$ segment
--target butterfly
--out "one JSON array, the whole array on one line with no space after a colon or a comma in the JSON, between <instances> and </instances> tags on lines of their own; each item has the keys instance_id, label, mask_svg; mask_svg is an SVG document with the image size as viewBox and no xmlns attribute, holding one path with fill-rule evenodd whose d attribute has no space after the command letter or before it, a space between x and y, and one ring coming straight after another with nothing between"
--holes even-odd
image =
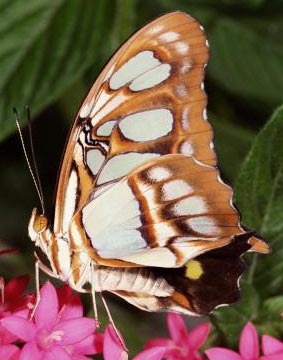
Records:
<instances>
[{"instance_id":1,"label":"butterfly","mask_svg":"<svg viewBox=\"0 0 283 360\"><path fill-rule=\"evenodd\" d=\"M238 212L232 202L232 189L221 180L212 141L213 132L206 113L207 98L204 89L204 76L209 54L209 46L202 26L193 18L183 12L172 12L160 17L140 29L123 44L109 61L90 90L77 114L70 133L63 158L57 188L54 219L51 223L45 215L34 209L29 224L29 236L42 251L49 261L48 267L37 257L39 267L48 274L69 283L72 288L80 292L112 292L138 308L149 311L173 311L196 316L210 313L217 306L234 302L239 299L239 279L246 267L241 255L248 251L266 253L269 249L264 240L240 226Z\"/></svg>"}]
</instances>

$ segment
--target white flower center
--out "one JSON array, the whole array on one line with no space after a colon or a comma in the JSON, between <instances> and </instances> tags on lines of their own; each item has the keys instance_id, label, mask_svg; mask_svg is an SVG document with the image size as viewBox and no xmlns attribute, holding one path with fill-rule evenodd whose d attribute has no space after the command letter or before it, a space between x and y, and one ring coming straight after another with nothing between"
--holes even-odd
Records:
<instances>
[{"instance_id":1,"label":"white flower center","mask_svg":"<svg viewBox=\"0 0 283 360\"><path fill-rule=\"evenodd\" d=\"M64 332L60 330L58 330L51 333L42 332L38 335L38 339L37 337L39 347L43 349L47 349L52 346L54 342L59 342L61 341L64 334Z\"/></svg>"}]
</instances>

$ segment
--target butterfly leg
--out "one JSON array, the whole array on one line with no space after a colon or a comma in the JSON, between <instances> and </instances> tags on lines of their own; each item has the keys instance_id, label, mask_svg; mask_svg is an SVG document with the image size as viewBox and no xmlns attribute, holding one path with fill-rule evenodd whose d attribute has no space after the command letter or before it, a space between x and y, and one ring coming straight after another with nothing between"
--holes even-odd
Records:
<instances>
[{"instance_id":1,"label":"butterfly leg","mask_svg":"<svg viewBox=\"0 0 283 360\"><path fill-rule=\"evenodd\" d=\"M39 270L40 268L39 261L38 259L35 263L35 276L36 294L36 301L33 307L33 309L31 313L30 320L33 319L35 312L40 301L40 285Z\"/></svg>"},{"instance_id":2,"label":"butterfly leg","mask_svg":"<svg viewBox=\"0 0 283 360\"><path fill-rule=\"evenodd\" d=\"M96 295L94 283L95 279L94 268L93 262L92 261L90 265L91 267L91 292L93 307L95 320L98 328L99 328L100 324L99 322L98 315L96 299Z\"/></svg>"},{"instance_id":3,"label":"butterfly leg","mask_svg":"<svg viewBox=\"0 0 283 360\"><path fill-rule=\"evenodd\" d=\"M124 350L128 352L128 349L127 349L123 340L115 324L109 309L105 299L101 291L100 294L100 295L104 306L110 323L112 325L115 332L119 341L122 346Z\"/></svg>"}]
</instances>

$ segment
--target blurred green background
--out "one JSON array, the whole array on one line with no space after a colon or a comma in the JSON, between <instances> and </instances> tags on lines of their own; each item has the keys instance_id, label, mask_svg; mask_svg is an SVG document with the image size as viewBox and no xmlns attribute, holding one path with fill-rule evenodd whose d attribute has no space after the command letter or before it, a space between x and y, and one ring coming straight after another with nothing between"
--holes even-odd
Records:
<instances>
[{"instance_id":1,"label":"blurred green background","mask_svg":"<svg viewBox=\"0 0 283 360\"><path fill-rule=\"evenodd\" d=\"M182 10L197 18L205 28L211 48L211 58L207 72L205 84L208 95L208 115L215 129L216 150L223 179L233 184L239 176L241 166L256 136L276 107L283 103L283 0L89 0L31 0L27 2L0 0L0 163L1 167L0 188L0 249L18 247L21 253L7 256L1 258L1 273L8 278L28 272L33 277L33 247L27 236L27 226L32 208L38 205L38 200L24 160L11 108L16 107L21 115L21 122L25 123L24 107L27 103L32 111L34 139L40 174L48 209L52 208L57 172L69 127L80 104L104 64L114 51L133 31L154 18L172 10ZM119 328L126 336L130 349L139 350L145 339L164 332L164 315L154 315L146 314L111 298L111 306ZM251 309L255 306L258 291L250 288L251 280L245 287L246 299ZM265 298L283 294L281 277L278 283ZM218 336L222 329L221 316L234 316L215 314ZM245 217L245 211L240 205L244 203L243 195L247 188L239 196L239 206ZM266 322L256 317L259 326L265 326ZM239 190L246 179L240 176ZM23 129L24 137L28 139L27 129ZM282 182L282 168L277 181ZM246 224L254 225L251 218ZM281 299L277 299L279 311ZM271 258L271 263L278 260ZM267 271L263 266L260 271Z\"/></svg>"}]
</instances>

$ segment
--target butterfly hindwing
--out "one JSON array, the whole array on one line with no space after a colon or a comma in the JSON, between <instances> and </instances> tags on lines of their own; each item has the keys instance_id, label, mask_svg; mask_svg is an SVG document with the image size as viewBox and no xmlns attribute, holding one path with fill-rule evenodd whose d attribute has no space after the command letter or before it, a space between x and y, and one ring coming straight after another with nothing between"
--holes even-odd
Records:
<instances>
[{"instance_id":1,"label":"butterfly hindwing","mask_svg":"<svg viewBox=\"0 0 283 360\"><path fill-rule=\"evenodd\" d=\"M123 261L146 266L175 267L183 265L186 261L214 248L220 247L228 244L233 236L243 232L238 222L238 215L230 200L232 195L230 187L220 182L218 172L215 167L203 164L191 157L179 154L163 155L157 159L148 161L133 171L106 191L94 197L76 216L76 220L83 224L84 229L93 249L102 260L96 259L105 263L105 259L118 259Z\"/></svg>"},{"instance_id":2,"label":"butterfly hindwing","mask_svg":"<svg viewBox=\"0 0 283 360\"><path fill-rule=\"evenodd\" d=\"M235 302L240 299L240 293L238 280L245 268L245 264L241 257L243 253L250 249L250 245L246 242L251 234L242 234L231 241L229 245L211 251L190 260L181 267L173 269L155 268L147 268L140 276L146 277L147 281L151 279L159 290L158 296L154 296L148 292L114 291L112 292L121 297L130 303L146 311L174 311L189 315L199 316L208 314L219 305L228 304ZM168 291L165 294L164 288Z\"/></svg>"}]
</instances>

